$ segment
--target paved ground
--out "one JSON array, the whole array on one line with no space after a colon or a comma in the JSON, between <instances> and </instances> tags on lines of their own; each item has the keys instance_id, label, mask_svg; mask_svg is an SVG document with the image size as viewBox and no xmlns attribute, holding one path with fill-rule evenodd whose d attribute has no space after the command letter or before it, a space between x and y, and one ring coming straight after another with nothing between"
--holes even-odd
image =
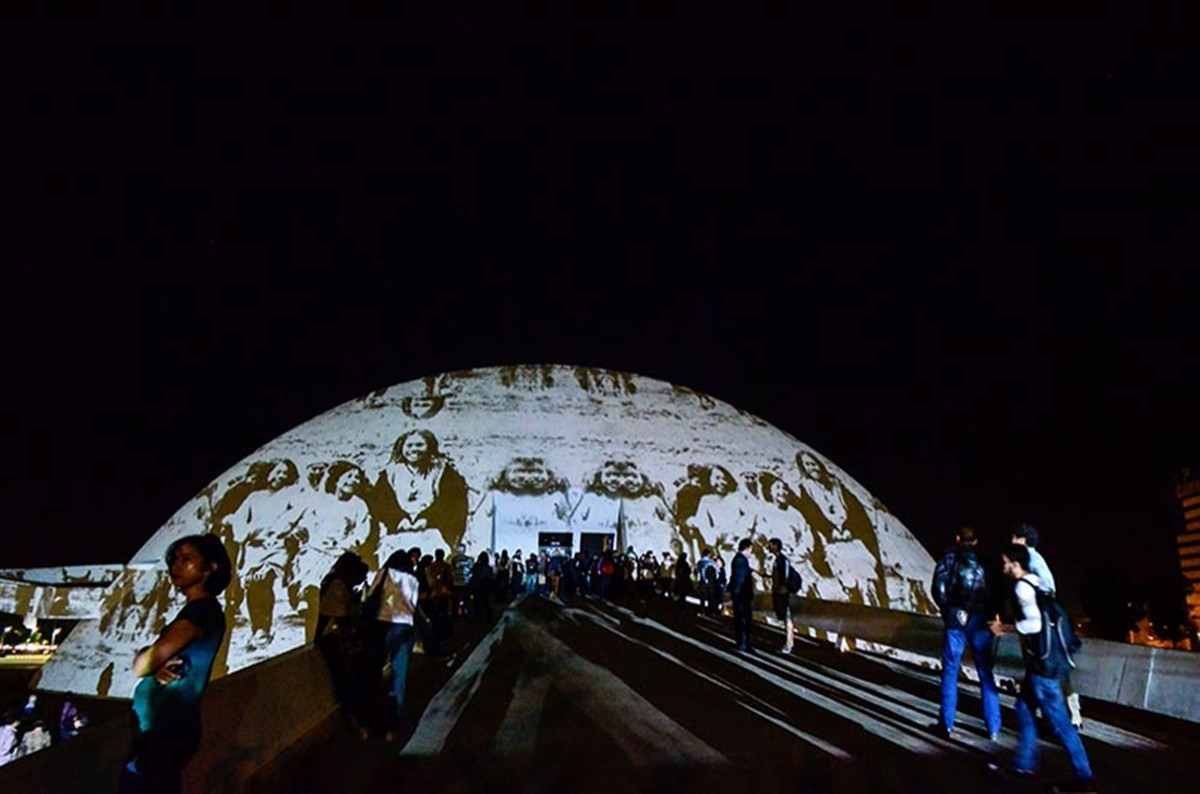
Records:
<instances>
[{"instance_id":1,"label":"paved ground","mask_svg":"<svg viewBox=\"0 0 1200 794\"><path fill-rule=\"evenodd\" d=\"M930 673L805 641L787 658L774 651L782 636L767 627L755 627L761 653L748 657L734 653L727 622L678 613L666 602L625 606L585 599L566 606L540 597L527 599L507 610L487 634L479 627L451 665L418 656L410 678L414 710L422 715L411 737L398 743L360 742L334 723L288 754L256 783L256 791L383 791L391 781L404 790L522 792L676 791L704 785L710 791L991 792L1033 790L1068 773L1065 757L1052 743L1043 743L1045 777L1037 785L1015 784L988 773L988 760L1008 757L1016 744L1010 696L1005 699L1005 730L998 747L986 739L975 693L965 686L959 735L949 742L924 729L937 717L937 681ZM1085 741L1104 791L1179 792L1194 786L1200 726L1086 701Z\"/></svg>"}]
</instances>

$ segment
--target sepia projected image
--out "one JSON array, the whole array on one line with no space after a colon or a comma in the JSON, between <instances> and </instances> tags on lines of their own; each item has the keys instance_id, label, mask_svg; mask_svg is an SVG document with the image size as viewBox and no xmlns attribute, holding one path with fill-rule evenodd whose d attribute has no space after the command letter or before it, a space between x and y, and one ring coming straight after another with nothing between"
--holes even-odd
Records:
<instances>
[{"instance_id":1,"label":"sepia projected image","mask_svg":"<svg viewBox=\"0 0 1200 794\"><path fill-rule=\"evenodd\" d=\"M778 536L804 580L805 596L927 613L935 611L925 590L935 564L927 552L886 508L837 467L789 435L718 400L683 387L620 372L580 367L519 366L448 373L377 391L333 409L270 442L204 488L151 537L105 593L99 620L82 621L43 672L42 687L126 697L135 683L128 662L177 609L161 557L172 540L200 531L219 535L235 563L235 579L224 595L228 635L215 665L216 676L245 667L309 642L315 629L318 584L342 550L355 551L374 569L397 549L489 551L568 553L609 549L685 553L694 561L706 547L729 559L739 538L749 537L760 575L771 570L767 541Z\"/></svg>"}]
</instances>

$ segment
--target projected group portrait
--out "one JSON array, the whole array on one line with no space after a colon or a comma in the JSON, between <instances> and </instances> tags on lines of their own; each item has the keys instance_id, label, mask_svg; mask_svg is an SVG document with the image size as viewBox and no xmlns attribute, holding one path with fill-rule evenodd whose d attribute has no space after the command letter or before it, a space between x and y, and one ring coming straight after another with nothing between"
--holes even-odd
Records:
<instances>
[{"instance_id":1,"label":"projected group portrait","mask_svg":"<svg viewBox=\"0 0 1200 794\"><path fill-rule=\"evenodd\" d=\"M374 570L394 551L416 547L427 554L464 545L470 553L549 549L561 553L609 549L685 553L694 561L707 548L729 560L741 538L751 538L754 564L761 576L772 570L767 541L776 537L804 579L805 596L926 612L933 560L901 523L858 483L808 447L763 421L692 389L613 370L543 365L457 371L387 388L344 404L273 440L204 488L149 539L105 604L103 618L76 630L44 675L46 683L93 692L114 648L130 646L130 653L153 638L174 597L160 575L162 554L173 539L200 531L219 535L236 567L224 599L228 637L215 666L219 676L313 641L320 582L342 552L354 552ZM117 669L105 683L117 694L127 673Z\"/></svg>"}]
</instances>

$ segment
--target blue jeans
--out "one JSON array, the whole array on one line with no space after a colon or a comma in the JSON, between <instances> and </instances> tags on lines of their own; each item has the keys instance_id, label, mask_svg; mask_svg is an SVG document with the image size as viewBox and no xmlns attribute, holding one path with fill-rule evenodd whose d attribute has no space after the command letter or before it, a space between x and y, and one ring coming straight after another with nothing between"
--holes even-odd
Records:
<instances>
[{"instance_id":1,"label":"blue jeans","mask_svg":"<svg viewBox=\"0 0 1200 794\"><path fill-rule=\"evenodd\" d=\"M414 626L410 624L394 623L389 626L386 637L386 649L392 665L392 687L391 694L395 702L396 715L403 718L403 707L405 696L407 670L415 638Z\"/></svg>"},{"instance_id":2,"label":"blue jeans","mask_svg":"<svg viewBox=\"0 0 1200 794\"><path fill-rule=\"evenodd\" d=\"M954 623L947 623L945 630L942 663L940 718L942 727L947 731L953 730L957 706L958 690L958 677L965 648L970 645L981 687L983 718L989 735L999 733L1001 726L1000 703L993 673L993 636L987 625L987 616L980 614L969 615L966 625L961 627Z\"/></svg>"},{"instance_id":3,"label":"blue jeans","mask_svg":"<svg viewBox=\"0 0 1200 794\"><path fill-rule=\"evenodd\" d=\"M1021 771L1034 771L1037 763L1037 729L1033 711L1039 706L1069 756L1076 778L1082 781L1091 780L1092 772L1087 755L1077 730L1071 723L1059 680L1027 673L1016 707L1019 735L1019 743L1014 762L1015 768Z\"/></svg>"},{"instance_id":4,"label":"blue jeans","mask_svg":"<svg viewBox=\"0 0 1200 794\"><path fill-rule=\"evenodd\" d=\"M525 592L532 594L536 592L538 588L538 573L527 573L525 577Z\"/></svg>"}]
</instances>

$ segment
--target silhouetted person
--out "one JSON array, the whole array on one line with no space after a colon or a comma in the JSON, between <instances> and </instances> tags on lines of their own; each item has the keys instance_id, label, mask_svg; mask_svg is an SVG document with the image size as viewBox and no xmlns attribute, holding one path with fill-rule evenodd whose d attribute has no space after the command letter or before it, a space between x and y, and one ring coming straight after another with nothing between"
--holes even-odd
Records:
<instances>
[{"instance_id":1,"label":"silhouetted person","mask_svg":"<svg viewBox=\"0 0 1200 794\"><path fill-rule=\"evenodd\" d=\"M186 536L171 544L165 556L172 584L186 597L186 605L152 645L136 654L132 670L141 679L135 689L132 706L137 722L132 757L122 770L120 792L176 792L180 790L182 769L198 746L200 738L200 700L207 685L214 658L225 634L225 611L216 598L231 581L231 564L225 547L215 534Z\"/></svg>"},{"instance_id":2,"label":"silhouetted person","mask_svg":"<svg viewBox=\"0 0 1200 794\"><path fill-rule=\"evenodd\" d=\"M773 607L777 618L785 623L786 638L785 643L780 652L789 654L793 651L794 637L794 624L791 611L791 598L794 592L789 585L791 566L789 561L783 552L783 545L781 539L772 537L767 546L774 557L772 572L772 595Z\"/></svg>"},{"instance_id":3,"label":"silhouetted person","mask_svg":"<svg viewBox=\"0 0 1200 794\"><path fill-rule=\"evenodd\" d=\"M360 604L356 590L364 581L368 572L367 565L355 553L347 552L341 555L321 582L316 642L329 667L336 697L352 727L365 739L366 733L363 723L363 712L369 693L364 684L369 678L365 671L363 648L366 641L364 627L360 623Z\"/></svg>"},{"instance_id":4,"label":"silhouetted person","mask_svg":"<svg viewBox=\"0 0 1200 794\"><path fill-rule=\"evenodd\" d=\"M676 599L677 610L681 610L686 604L686 600L692 591L691 567L687 560L687 553L681 553L675 565L674 572L674 591Z\"/></svg>"},{"instance_id":5,"label":"silhouetted person","mask_svg":"<svg viewBox=\"0 0 1200 794\"><path fill-rule=\"evenodd\" d=\"M475 619L488 624L491 620L491 605L492 595L495 579L488 552L480 552L472 570L470 581L470 586L472 598L472 614Z\"/></svg>"},{"instance_id":6,"label":"silhouetted person","mask_svg":"<svg viewBox=\"0 0 1200 794\"><path fill-rule=\"evenodd\" d=\"M747 538L741 540L738 545L738 551L733 560L732 573L729 584L729 591L732 597L734 631L738 651L749 653L753 651L750 642L750 629L754 589L753 573L748 553L753 543Z\"/></svg>"}]
</instances>

